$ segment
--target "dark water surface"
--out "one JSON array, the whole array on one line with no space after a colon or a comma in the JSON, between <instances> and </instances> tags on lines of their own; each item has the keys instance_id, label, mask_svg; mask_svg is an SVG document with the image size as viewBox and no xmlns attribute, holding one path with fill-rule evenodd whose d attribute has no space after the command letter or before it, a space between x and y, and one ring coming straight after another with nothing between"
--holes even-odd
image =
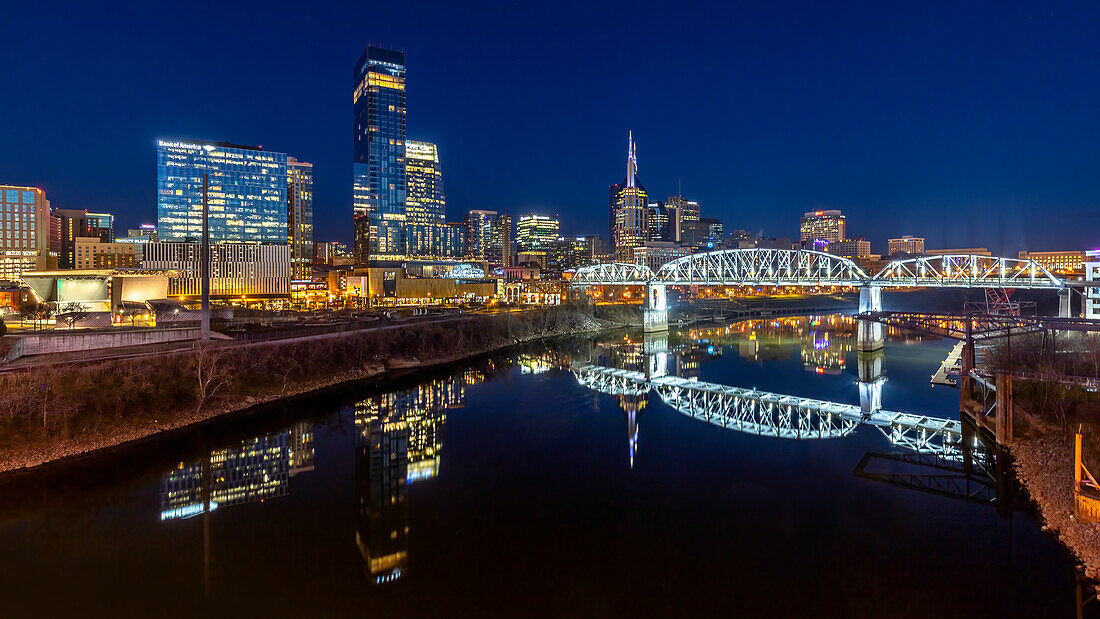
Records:
<instances>
[{"instance_id":1,"label":"dark water surface","mask_svg":"<svg viewBox=\"0 0 1100 619\"><path fill-rule=\"evenodd\" d=\"M408 379L391 390L302 400L261 417L218 424L197 438L177 439L0 483L0 616L661 616L1074 617L1077 579L1071 558L1038 524L1020 496L960 495L855 475L863 457L913 453L892 443L877 428L864 425L837 439L793 440L734 431L682 414L656 396L617 396L590 391L568 370L570 362L588 362L643 371L653 349L638 333L603 340L560 342ZM718 328L675 331L659 346L667 373L709 382L859 405L854 325L837 316L734 324ZM928 384L953 342L891 335L885 346L883 408L957 419L958 391ZM1098 616L1094 602L1084 616Z\"/></svg>"}]
</instances>

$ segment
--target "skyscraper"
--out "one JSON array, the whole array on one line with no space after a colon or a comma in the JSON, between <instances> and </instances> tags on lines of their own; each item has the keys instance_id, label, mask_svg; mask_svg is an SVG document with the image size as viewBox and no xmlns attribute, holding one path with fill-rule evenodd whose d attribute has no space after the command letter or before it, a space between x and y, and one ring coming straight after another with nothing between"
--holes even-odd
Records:
<instances>
[{"instance_id":1,"label":"skyscraper","mask_svg":"<svg viewBox=\"0 0 1100 619\"><path fill-rule=\"evenodd\" d=\"M552 243L558 239L560 224L558 219L540 215L530 214L519 216L516 226L516 245L518 251L546 251Z\"/></svg>"},{"instance_id":2,"label":"skyscraper","mask_svg":"<svg viewBox=\"0 0 1100 619\"><path fill-rule=\"evenodd\" d=\"M287 154L265 151L261 147L235 145L228 142L208 142L188 140L157 140L158 235L161 241L176 242L202 239L203 173L208 175L209 227L211 242L225 241L286 244L288 239L287 194Z\"/></svg>"},{"instance_id":3,"label":"skyscraper","mask_svg":"<svg viewBox=\"0 0 1100 619\"><path fill-rule=\"evenodd\" d=\"M800 240L804 249L814 249L815 242L821 242L825 244L838 242L846 239L846 219L840 210L827 210L823 211L806 212L800 220Z\"/></svg>"},{"instance_id":4,"label":"skyscraper","mask_svg":"<svg viewBox=\"0 0 1100 619\"><path fill-rule=\"evenodd\" d=\"M611 250L618 262L631 262L633 258L633 248L641 245L647 238L646 213L648 204L648 194L637 177L637 159L634 141L630 132L628 139L627 171L622 183L609 186L609 206Z\"/></svg>"},{"instance_id":5,"label":"skyscraper","mask_svg":"<svg viewBox=\"0 0 1100 619\"><path fill-rule=\"evenodd\" d=\"M353 207L355 222L355 258L358 265L367 265L371 259L395 259L404 256L403 225L405 220L406 184L405 58L404 53L368 45L353 69Z\"/></svg>"},{"instance_id":6,"label":"skyscraper","mask_svg":"<svg viewBox=\"0 0 1100 619\"><path fill-rule=\"evenodd\" d=\"M647 241L666 242L675 240L673 222L669 214L670 212L663 201L649 202L646 215L647 227Z\"/></svg>"},{"instance_id":7,"label":"skyscraper","mask_svg":"<svg viewBox=\"0 0 1100 619\"><path fill-rule=\"evenodd\" d=\"M406 146L407 195L405 210L404 253L410 257L461 257L461 245L452 226L448 226L445 220L445 196L438 148L434 143L408 140Z\"/></svg>"},{"instance_id":8,"label":"skyscraper","mask_svg":"<svg viewBox=\"0 0 1100 619\"><path fill-rule=\"evenodd\" d=\"M313 164L306 162L302 162L293 157L287 157L287 190L288 242L290 247L292 279L306 279L310 278L314 254L313 193Z\"/></svg>"},{"instance_id":9,"label":"skyscraper","mask_svg":"<svg viewBox=\"0 0 1100 619\"><path fill-rule=\"evenodd\" d=\"M465 239L466 255L470 257L485 260L490 263L509 267L512 253L511 218L506 214L500 214L495 211L479 210L470 210L466 217L466 235Z\"/></svg>"},{"instance_id":10,"label":"skyscraper","mask_svg":"<svg viewBox=\"0 0 1100 619\"><path fill-rule=\"evenodd\" d=\"M680 242L686 241L694 225L700 218L700 207L698 202L688 200L678 195L667 198L666 207L669 213L670 225L670 240Z\"/></svg>"}]
</instances>

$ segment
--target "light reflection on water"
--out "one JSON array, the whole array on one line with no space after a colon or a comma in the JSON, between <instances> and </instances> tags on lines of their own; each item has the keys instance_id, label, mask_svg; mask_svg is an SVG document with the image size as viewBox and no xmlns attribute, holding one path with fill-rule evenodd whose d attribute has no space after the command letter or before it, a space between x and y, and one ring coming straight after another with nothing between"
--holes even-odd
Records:
<instances>
[{"instance_id":1,"label":"light reflection on water","mask_svg":"<svg viewBox=\"0 0 1100 619\"><path fill-rule=\"evenodd\" d=\"M0 528L0 542L39 558L20 567L0 559L10 577L0 591L18 609L35 608L46 574L82 574L69 580L82 595L133 598L119 613L127 616L167 583L175 583L179 615L188 609L217 614L243 609L339 615L363 614L580 614L597 607L612 615L646 616L659 608L711 613L733 602L747 614L889 614L903 598L909 614L975 612L1013 616L1043 609L1074 610L1072 563L1008 493L1006 469L990 449L945 456L902 448L870 429L850 429L834 440L792 441L731 431L681 415L653 392L604 395L581 387L572 370L585 363L860 406L862 371L884 374L883 407L957 419L957 393L926 384L951 343L889 331L875 371L855 351L856 323L837 315L753 321L677 330L655 340L632 332L594 341L572 341L481 361L389 392L374 393L247 438L234 437L155 472L155 482L135 482L137 500L101 499L80 534L114 541L126 559L100 576L77 567L111 561L102 546L70 543L66 553L25 524L53 517L46 510ZM812 585L825 573L837 574L837 582L862 582L858 603L842 589ZM1019 584L1000 596L990 589ZM1012 548L1026 559L1012 563Z\"/></svg>"}]
</instances>

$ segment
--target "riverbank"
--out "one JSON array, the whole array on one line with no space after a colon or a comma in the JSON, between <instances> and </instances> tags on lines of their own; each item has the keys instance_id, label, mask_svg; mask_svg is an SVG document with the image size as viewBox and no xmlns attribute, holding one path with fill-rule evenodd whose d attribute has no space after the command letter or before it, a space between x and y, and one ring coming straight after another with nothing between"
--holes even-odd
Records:
<instances>
[{"instance_id":1,"label":"riverbank","mask_svg":"<svg viewBox=\"0 0 1100 619\"><path fill-rule=\"evenodd\" d=\"M303 340L282 340L247 346L204 345L181 353L137 359L109 359L77 366L33 368L0 378L0 472L23 470L171 433L219 417L236 414L283 399L359 381L383 380L387 373L440 365L549 337L586 334L621 326L616 319L597 318L591 309L558 307L488 315L471 315L445 324L427 323Z\"/></svg>"},{"instance_id":2,"label":"riverbank","mask_svg":"<svg viewBox=\"0 0 1100 619\"><path fill-rule=\"evenodd\" d=\"M1011 450L1017 470L1017 475L1033 501L1037 504L1046 529L1056 534L1061 542L1070 549L1081 562L1086 576L1094 582L1100 582L1100 523L1081 522L1077 517L1072 483L1074 476L1072 434L1059 430L1043 433L1034 432L1026 438L1014 441Z\"/></svg>"}]
</instances>

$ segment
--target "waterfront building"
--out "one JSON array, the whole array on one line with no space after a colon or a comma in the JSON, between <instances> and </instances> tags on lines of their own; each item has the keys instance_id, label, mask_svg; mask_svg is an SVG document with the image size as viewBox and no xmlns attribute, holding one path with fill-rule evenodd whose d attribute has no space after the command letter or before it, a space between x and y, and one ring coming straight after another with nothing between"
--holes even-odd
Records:
<instances>
[{"instance_id":1,"label":"waterfront building","mask_svg":"<svg viewBox=\"0 0 1100 619\"><path fill-rule=\"evenodd\" d=\"M630 263L633 259L633 249L643 244L646 240L648 234L646 220L646 213L649 203L648 194L638 178L636 149L631 132L628 137L627 171L622 183L609 186L609 221L611 245L611 251L618 261Z\"/></svg>"},{"instance_id":2,"label":"waterfront building","mask_svg":"<svg viewBox=\"0 0 1100 619\"><path fill-rule=\"evenodd\" d=\"M238 243L218 243L210 246L210 293L211 299L249 301L289 298L291 279L289 245ZM192 300L201 298L201 243L158 242L145 245L141 268L174 271L169 281L168 296Z\"/></svg>"},{"instance_id":3,"label":"waterfront building","mask_svg":"<svg viewBox=\"0 0 1100 619\"><path fill-rule=\"evenodd\" d=\"M210 142L178 139L168 140L157 140L158 239L167 242L201 241L203 224L203 174L208 176L209 232L211 242L245 242L286 244L288 236L287 197L287 154L262 150L260 146L235 145L228 142Z\"/></svg>"},{"instance_id":4,"label":"waterfront building","mask_svg":"<svg viewBox=\"0 0 1100 619\"><path fill-rule=\"evenodd\" d=\"M521 216L517 219L515 241L517 252L532 251L546 251L549 247L559 237L560 220L551 217L531 214Z\"/></svg>"},{"instance_id":5,"label":"waterfront building","mask_svg":"<svg viewBox=\"0 0 1100 619\"><path fill-rule=\"evenodd\" d=\"M588 235L590 236L567 237L561 237L550 244L547 250L547 267L552 270L562 271L598 263L606 253L606 242L599 235Z\"/></svg>"},{"instance_id":6,"label":"waterfront building","mask_svg":"<svg viewBox=\"0 0 1100 619\"><path fill-rule=\"evenodd\" d=\"M861 237L853 239L846 239L830 242L828 246L828 252L835 255L848 258L859 258L870 257L871 253L871 243L865 239Z\"/></svg>"},{"instance_id":7,"label":"waterfront building","mask_svg":"<svg viewBox=\"0 0 1100 619\"><path fill-rule=\"evenodd\" d=\"M486 210L472 210L467 213L465 223L465 236L466 256L483 260L496 265L507 266L511 263L512 247L511 220L509 215Z\"/></svg>"},{"instance_id":8,"label":"waterfront building","mask_svg":"<svg viewBox=\"0 0 1100 619\"><path fill-rule=\"evenodd\" d=\"M917 237L906 235L899 238L888 239L888 247L887 256L895 256L904 254L911 256L919 256L925 254L925 239L921 237Z\"/></svg>"},{"instance_id":9,"label":"waterfront building","mask_svg":"<svg viewBox=\"0 0 1100 619\"><path fill-rule=\"evenodd\" d=\"M0 185L0 280L17 281L24 272L50 268L49 260L50 250L50 204L41 188L28 186Z\"/></svg>"},{"instance_id":10,"label":"waterfront building","mask_svg":"<svg viewBox=\"0 0 1100 619\"><path fill-rule=\"evenodd\" d=\"M356 265L365 266L372 260L400 259L404 253L404 230L407 189L406 156L405 53L368 45L353 68L353 185L354 247Z\"/></svg>"},{"instance_id":11,"label":"waterfront building","mask_svg":"<svg viewBox=\"0 0 1100 619\"><path fill-rule=\"evenodd\" d=\"M675 241L674 234L674 222L670 220L669 210L664 201L658 201L654 202L650 202L647 208L646 218L647 232L647 241Z\"/></svg>"},{"instance_id":12,"label":"waterfront building","mask_svg":"<svg viewBox=\"0 0 1100 619\"><path fill-rule=\"evenodd\" d=\"M694 225L700 218L700 207L698 203L679 196L669 196L665 204L668 210L671 224L671 241L682 242Z\"/></svg>"},{"instance_id":13,"label":"waterfront building","mask_svg":"<svg viewBox=\"0 0 1100 619\"><path fill-rule=\"evenodd\" d=\"M1082 312L1085 319L1100 319L1100 250L1087 250L1084 265L1084 278L1088 285L1084 290Z\"/></svg>"},{"instance_id":14,"label":"waterfront building","mask_svg":"<svg viewBox=\"0 0 1100 619\"><path fill-rule=\"evenodd\" d=\"M840 210L824 210L824 211L805 212L800 221L800 238L803 248L814 249L815 244L821 245L818 241L828 244L834 243L846 239L846 218Z\"/></svg>"},{"instance_id":15,"label":"waterfront building","mask_svg":"<svg viewBox=\"0 0 1100 619\"><path fill-rule=\"evenodd\" d=\"M1085 251L1077 250L1069 251L1058 251L1036 252L1020 251L1018 257L1022 260L1032 260L1052 273L1063 276L1072 275L1083 275L1087 258Z\"/></svg>"},{"instance_id":16,"label":"waterfront building","mask_svg":"<svg viewBox=\"0 0 1100 619\"><path fill-rule=\"evenodd\" d=\"M313 164L300 161L293 157L287 157L287 222L288 236L287 241L290 247L291 270L293 279L306 279L310 277L314 254L313 189Z\"/></svg>"},{"instance_id":17,"label":"waterfront building","mask_svg":"<svg viewBox=\"0 0 1100 619\"><path fill-rule=\"evenodd\" d=\"M138 264L138 252L139 244L128 242L105 242L99 237L76 237L75 269L134 269Z\"/></svg>"},{"instance_id":18,"label":"waterfront building","mask_svg":"<svg viewBox=\"0 0 1100 619\"><path fill-rule=\"evenodd\" d=\"M969 248L935 249L926 249L924 253L929 256L954 255L965 255L992 256L992 252L988 248L980 247L971 247Z\"/></svg>"},{"instance_id":19,"label":"waterfront building","mask_svg":"<svg viewBox=\"0 0 1100 619\"><path fill-rule=\"evenodd\" d=\"M685 256L691 255L692 249L673 242L645 242L640 246L633 248L632 259L633 263L646 266L655 272L666 263Z\"/></svg>"}]
</instances>

